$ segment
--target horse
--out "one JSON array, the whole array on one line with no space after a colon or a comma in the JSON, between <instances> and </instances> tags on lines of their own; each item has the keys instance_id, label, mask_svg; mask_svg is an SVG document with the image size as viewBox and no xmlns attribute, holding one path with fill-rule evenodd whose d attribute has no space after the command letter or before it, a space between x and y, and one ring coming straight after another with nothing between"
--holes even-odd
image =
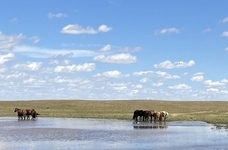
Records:
<instances>
[{"instance_id":1,"label":"horse","mask_svg":"<svg viewBox=\"0 0 228 150\"><path fill-rule=\"evenodd\" d=\"M150 120L151 122L153 119L153 117L155 122L156 118L156 111L154 110L149 110L148 112Z\"/></svg>"},{"instance_id":2,"label":"horse","mask_svg":"<svg viewBox=\"0 0 228 150\"><path fill-rule=\"evenodd\" d=\"M25 120L26 116L26 111L23 109L15 108L14 112L17 112L18 116L18 120Z\"/></svg>"},{"instance_id":3,"label":"horse","mask_svg":"<svg viewBox=\"0 0 228 150\"><path fill-rule=\"evenodd\" d=\"M33 120L38 119L38 115L39 115L41 114L37 113L35 109L32 109L31 111L31 115Z\"/></svg>"},{"instance_id":4,"label":"horse","mask_svg":"<svg viewBox=\"0 0 228 150\"><path fill-rule=\"evenodd\" d=\"M148 121L149 119L150 111L143 111L143 121Z\"/></svg>"},{"instance_id":5,"label":"horse","mask_svg":"<svg viewBox=\"0 0 228 150\"><path fill-rule=\"evenodd\" d=\"M140 117L139 120L142 121L148 121L149 115L149 111L143 110L135 110L133 114L133 120L138 121L138 117Z\"/></svg>"},{"instance_id":6,"label":"horse","mask_svg":"<svg viewBox=\"0 0 228 150\"><path fill-rule=\"evenodd\" d=\"M133 120L138 121L138 117L140 117L140 122L142 120L143 114L143 110L135 110L133 114Z\"/></svg>"},{"instance_id":7,"label":"horse","mask_svg":"<svg viewBox=\"0 0 228 150\"><path fill-rule=\"evenodd\" d=\"M169 113L165 111L161 111L161 118L165 118L164 119L165 122L168 117L169 115Z\"/></svg>"},{"instance_id":8,"label":"horse","mask_svg":"<svg viewBox=\"0 0 228 150\"><path fill-rule=\"evenodd\" d=\"M159 121L161 121L162 118L161 113L160 111L155 111L154 114L154 122Z\"/></svg>"}]
</instances>

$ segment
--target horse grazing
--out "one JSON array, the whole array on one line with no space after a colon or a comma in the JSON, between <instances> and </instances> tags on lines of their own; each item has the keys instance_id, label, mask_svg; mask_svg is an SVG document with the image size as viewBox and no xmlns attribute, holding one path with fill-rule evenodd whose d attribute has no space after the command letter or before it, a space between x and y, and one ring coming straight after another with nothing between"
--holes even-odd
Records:
<instances>
[{"instance_id":1,"label":"horse grazing","mask_svg":"<svg viewBox=\"0 0 228 150\"><path fill-rule=\"evenodd\" d=\"M154 121L156 121L156 111L154 110L149 110L148 113L149 111L149 115L151 122L154 117Z\"/></svg>"},{"instance_id":2,"label":"horse grazing","mask_svg":"<svg viewBox=\"0 0 228 150\"><path fill-rule=\"evenodd\" d=\"M148 121L149 115L149 111L139 110L135 110L133 114L133 120L138 121L138 117L140 117L139 120L142 121Z\"/></svg>"},{"instance_id":3,"label":"horse grazing","mask_svg":"<svg viewBox=\"0 0 228 150\"><path fill-rule=\"evenodd\" d=\"M15 108L14 112L17 112L18 116L18 120L25 120L26 116L26 111L22 109L16 108Z\"/></svg>"},{"instance_id":4,"label":"horse grazing","mask_svg":"<svg viewBox=\"0 0 228 150\"><path fill-rule=\"evenodd\" d=\"M149 119L150 111L143 111L143 121L148 121Z\"/></svg>"},{"instance_id":5,"label":"horse grazing","mask_svg":"<svg viewBox=\"0 0 228 150\"><path fill-rule=\"evenodd\" d=\"M161 112L160 111L156 111L154 114L154 121L156 122L157 121L161 121L162 117L161 116Z\"/></svg>"},{"instance_id":6,"label":"horse grazing","mask_svg":"<svg viewBox=\"0 0 228 150\"><path fill-rule=\"evenodd\" d=\"M138 121L138 117L140 117L140 121L143 115L143 110L135 110L133 114L133 119L136 121Z\"/></svg>"},{"instance_id":7,"label":"horse grazing","mask_svg":"<svg viewBox=\"0 0 228 150\"><path fill-rule=\"evenodd\" d=\"M161 120L163 117L164 121L166 121L167 117L168 119L169 113L165 111L161 111L160 114L161 112Z\"/></svg>"}]
</instances>

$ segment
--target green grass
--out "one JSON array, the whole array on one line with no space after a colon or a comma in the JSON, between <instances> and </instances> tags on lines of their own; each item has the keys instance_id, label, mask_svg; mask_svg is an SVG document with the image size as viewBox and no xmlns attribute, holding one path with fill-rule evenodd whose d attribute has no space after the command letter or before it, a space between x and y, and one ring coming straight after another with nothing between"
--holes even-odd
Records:
<instances>
[{"instance_id":1,"label":"green grass","mask_svg":"<svg viewBox=\"0 0 228 150\"><path fill-rule=\"evenodd\" d=\"M33 108L37 110L41 115L40 117L53 117L76 118L90 118L123 119L132 120L133 111L136 109L151 110L164 110L170 112L169 121L204 121L209 123L218 124L228 124L228 102L220 101L175 101L143 100L139 100L105 101L76 100L42 100L38 101L0 101L0 116L17 116L14 112L15 107L22 108Z\"/></svg>"}]
</instances>

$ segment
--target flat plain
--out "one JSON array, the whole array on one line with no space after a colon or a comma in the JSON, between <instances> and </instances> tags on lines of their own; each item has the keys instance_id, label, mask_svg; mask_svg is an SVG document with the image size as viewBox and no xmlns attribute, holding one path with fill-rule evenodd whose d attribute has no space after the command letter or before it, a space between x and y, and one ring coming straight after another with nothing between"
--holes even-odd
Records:
<instances>
[{"instance_id":1,"label":"flat plain","mask_svg":"<svg viewBox=\"0 0 228 150\"><path fill-rule=\"evenodd\" d=\"M0 117L13 116L18 116L14 112L14 108L29 109L35 108L37 112L41 114L40 117L48 117L71 118L95 118L116 119L120 119L131 120L133 115L134 110L138 109L147 110L155 110L160 111L164 110L169 112L170 116L169 115L168 121L203 121L208 123L219 124L228 124L228 102L224 101L174 101L152 100L110 100L106 101L92 100L32 100L28 101L0 101Z\"/></svg>"}]
</instances>

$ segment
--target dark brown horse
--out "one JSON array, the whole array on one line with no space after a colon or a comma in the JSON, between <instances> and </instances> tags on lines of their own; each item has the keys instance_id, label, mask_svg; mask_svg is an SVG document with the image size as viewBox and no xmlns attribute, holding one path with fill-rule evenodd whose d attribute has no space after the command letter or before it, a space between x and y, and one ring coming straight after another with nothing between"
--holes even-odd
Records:
<instances>
[{"instance_id":1,"label":"dark brown horse","mask_svg":"<svg viewBox=\"0 0 228 150\"><path fill-rule=\"evenodd\" d=\"M22 109L16 108L15 108L14 112L17 112L18 116L18 120L25 120L26 116L26 111Z\"/></svg>"},{"instance_id":2,"label":"dark brown horse","mask_svg":"<svg viewBox=\"0 0 228 150\"><path fill-rule=\"evenodd\" d=\"M32 116L31 109L27 109L25 110L26 112L26 116L27 120L31 120L30 119L31 114Z\"/></svg>"},{"instance_id":3,"label":"dark brown horse","mask_svg":"<svg viewBox=\"0 0 228 150\"><path fill-rule=\"evenodd\" d=\"M138 117L139 117L139 121L148 121L149 115L149 111L141 110L135 110L133 114L133 120L138 121Z\"/></svg>"},{"instance_id":4,"label":"dark brown horse","mask_svg":"<svg viewBox=\"0 0 228 150\"><path fill-rule=\"evenodd\" d=\"M38 115L39 115L41 114L37 113L35 109L32 109L31 111L31 115L33 120L38 119Z\"/></svg>"}]
</instances>

